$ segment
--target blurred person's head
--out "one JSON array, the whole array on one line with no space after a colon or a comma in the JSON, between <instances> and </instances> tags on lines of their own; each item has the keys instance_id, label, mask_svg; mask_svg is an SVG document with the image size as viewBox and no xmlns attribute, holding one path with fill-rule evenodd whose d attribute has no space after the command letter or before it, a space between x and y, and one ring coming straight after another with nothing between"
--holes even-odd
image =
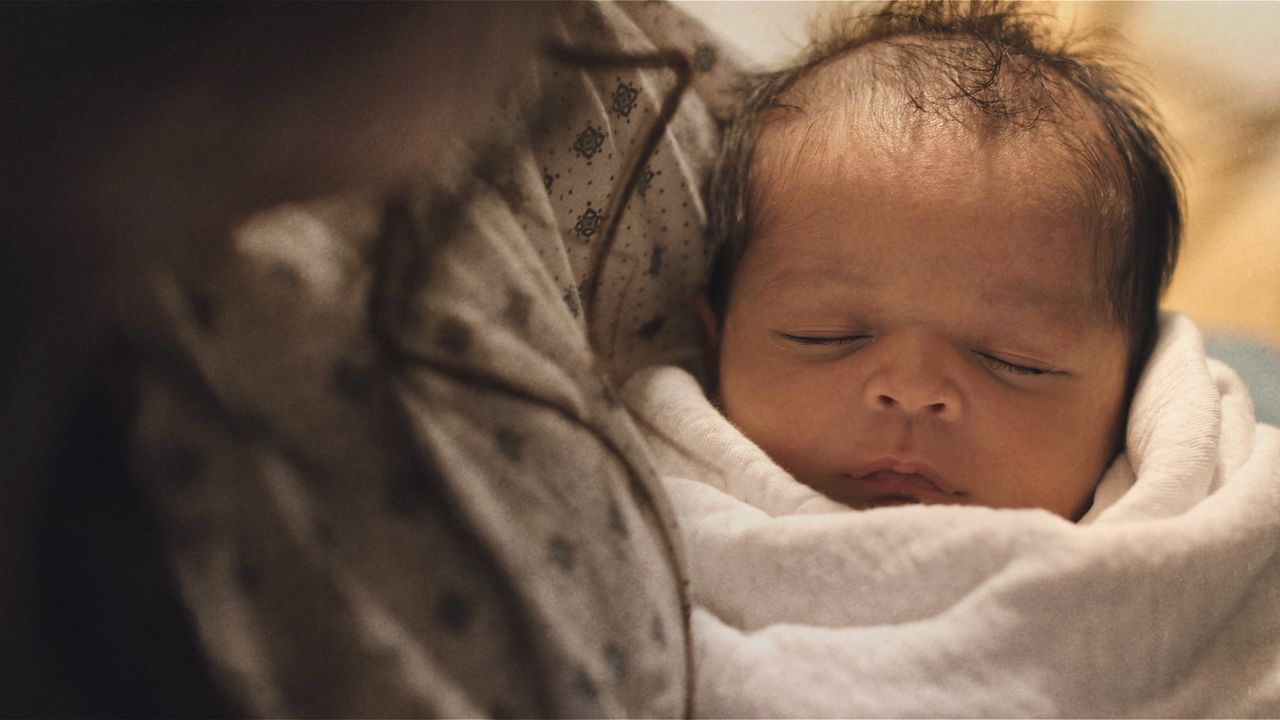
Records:
<instances>
[{"instance_id":1,"label":"blurred person's head","mask_svg":"<svg viewBox=\"0 0 1280 720\"><path fill-rule=\"evenodd\" d=\"M157 268L193 285L229 251L233 228L253 212L282 202L392 187L425 167L475 124L470 116L509 78L525 69L551 13L543 4L468 3L300 4L203 3L4 3L0 5L0 315L0 613L1 693L15 715L228 714L186 683L183 664L95 644L93 631L109 632L115 621L150 617L165 596L161 577L115 584L89 612L119 612L123 617L90 620L66 610L80 599L50 589L53 576L72 572L44 553L89 548L108 571L131 572L146 565L142 557L118 557L49 498L54 485L75 487L63 475L103 488L127 487L127 467L103 461L129 429L129 366L134 350L155 351L164 338L151 280ZM112 539L146 519L121 512L110 520ZM157 642L137 637L149 653L181 645L177 631ZM115 380L104 406L85 398ZM55 526L80 535L51 540ZM93 567L91 558L75 557L82 568Z\"/></svg>"}]
</instances>

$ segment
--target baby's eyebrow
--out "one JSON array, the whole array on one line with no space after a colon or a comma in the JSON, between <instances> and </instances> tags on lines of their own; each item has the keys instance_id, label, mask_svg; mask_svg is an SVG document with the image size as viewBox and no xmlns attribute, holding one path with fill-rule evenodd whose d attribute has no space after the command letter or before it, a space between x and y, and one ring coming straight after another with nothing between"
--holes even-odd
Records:
<instances>
[{"instance_id":1,"label":"baby's eyebrow","mask_svg":"<svg viewBox=\"0 0 1280 720\"><path fill-rule=\"evenodd\" d=\"M1064 324L1075 325L1095 320L1099 310L1099 304L1093 294L1072 288L1054 288L1041 282L1023 281L1013 281L981 289L978 295L980 302L985 305L1018 311L1029 309Z\"/></svg>"},{"instance_id":2,"label":"baby's eyebrow","mask_svg":"<svg viewBox=\"0 0 1280 720\"><path fill-rule=\"evenodd\" d=\"M1053 287L1035 279L1006 281L998 285L974 288L974 296L980 304L999 312L1032 312L1059 326L1066 328L1080 327L1098 319L1103 312L1095 292L1080 288ZM843 262L783 264L768 274L761 286L767 291L804 292L807 296L829 292L843 293L855 288L863 292L874 292L881 284L876 274Z\"/></svg>"},{"instance_id":3,"label":"baby's eyebrow","mask_svg":"<svg viewBox=\"0 0 1280 720\"><path fill-rule=\"evenodd\" d=\"M774 290L794 285L806 287L821 286L830 286L837 289L845 289L851 286L862 288L875 286L874 278L872 274L854 267L845 262L833 261L826 263L802 264L784 264L769 273L764 279L762 286L767 289Z\"/></svg>"}]
</instances>

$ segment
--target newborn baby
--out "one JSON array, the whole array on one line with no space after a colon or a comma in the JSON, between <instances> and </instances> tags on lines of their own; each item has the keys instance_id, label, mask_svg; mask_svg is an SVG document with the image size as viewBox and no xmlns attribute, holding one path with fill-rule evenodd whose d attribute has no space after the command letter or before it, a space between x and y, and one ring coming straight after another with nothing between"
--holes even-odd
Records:
<instances>
[{"instance_id":1,"label":"newborn baby","mask_svg":"<svg viewBox=\"0 0 1280 720\"><path fill-rule=\"evenodd\" d=\"M833 499L860 509L914 502L1046 509L1070 520L1088 511L1099 477L1121 450L1129 399L1155 337L1158 297L1174 267L1180 230L1179 192L1152 118L1138 95L1106 66L1048 43L1028 18L985 11L982 6L893 6L815 45L802 64L764 77L729 129L710 195L712 230L719 245L702 314L711 342L712 393L726 417L796 479Z\"/></svg>"},{"instance_id":2,"label":"newborn baby","mask_svg":"<svg viewBox=\"0 0 1280 720\"><path fill-rule=\"evenodd\" d=\"M702 314L712 340L709 396L686 370L658 365L630 377L622 395L641 422L678 525L690 591L695 709L703 717L1275 716L1280 706L1280 602L1280 430L1255 422L1247 391L1232 370L1205 355L1199 333L1186 317L1157 311L1157 298L1175 259L1181 218L1176 184L1143 105L1103 66L1054 48L1013 5L896 4L818 47L808 62L762 80L729 131L710 194L717 253Z\"/></svg>"},{"instance_id":3,"label":"newborn baby","mask_svg":"<svg viewBox=\"0 0 1280 720\"><path fill-rule=\"evenodd\" d=\"M709 395L685 369L657 365L628 378L623 397L642 426L675 515L690 588L695 709L702 717L1276 716L1280 703L1280 602L1280 430L1255 422L1247 391L1232 370L1205 355L1199 333L1185 316L1157 312L1157 299L1176 258L1180 218L1177 188L1145 107L1105 67L1047 44L1014 5L898 3L823 44L799 67L763 78L728 133L709 197L717 254L702 312L711 339Z\"/></svg>"}]
</instances>

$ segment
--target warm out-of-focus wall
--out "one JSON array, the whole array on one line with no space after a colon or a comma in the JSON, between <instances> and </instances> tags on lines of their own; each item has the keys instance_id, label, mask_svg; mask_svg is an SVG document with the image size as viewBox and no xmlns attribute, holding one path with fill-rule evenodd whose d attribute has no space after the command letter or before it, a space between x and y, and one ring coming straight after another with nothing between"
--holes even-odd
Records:
<instances>
[{"instance_id":1,"label":"warm out-of-focus wall","mask_svg":"<svg viewBox=\"0 0 1280 720\"><path fill-rule=\"evenodd\" d=\"M1280 52L1280 3L1228 2L1164 2L1160 3L1096 3L1083 6L1091 20L1112 23L1132 45L1134 57L1147 67L1148 77L1177 148L1186 189L1188 221L1181 264L1164 304L1185 311L1208 328L1256 336L1280 346Z\"/></svg>"},{"instance_id":2,"label":"warm out-of-focus wall","mask_svg":"<svg viewBox=\"0 0 1280 720\"><path fill-rule=\"evenodd\" d=\"M1121 51L1139 65L1170 131L1186 191L1188 224L1180 264L1164 306L1186 312L1212 333L1244 336L1280 348L1280 51L1280 2L1084 2L1036 4L1079 30L1108 26L1119 34ZM691 1L679 5L711 26L744 55L766 65L783 61L803 45L809 20L831 8L824 2Z\"/></svg>"}]
</instances>

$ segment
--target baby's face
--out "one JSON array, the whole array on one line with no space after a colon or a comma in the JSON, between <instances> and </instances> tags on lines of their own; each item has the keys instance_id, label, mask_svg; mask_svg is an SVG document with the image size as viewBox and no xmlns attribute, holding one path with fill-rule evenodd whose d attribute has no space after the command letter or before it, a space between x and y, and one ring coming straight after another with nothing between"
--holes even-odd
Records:
<instances>
[{"instance_id":1,"label":"baby's face","mask_svg":"<svg viewBox=\"0 0 1280 720\"><path fill-rule=\"evenodd\" d=\"M907 503L967 504L1014 508L1043 508L1073 520L1088 507L1094 487L1111 459L1123 424L1127 339L1123 328L1104 311L1094 279L1096 239L1062 189L1068 180L1059 160L1039 159L1029 144L935 141L906 152L863 153L782 170L772 166L768 134L757 156L771 185L758 229L737 271L719 342L719 391L727 417L797 479L836 500L860 508Z\"/></svg>"}]
</instances>

